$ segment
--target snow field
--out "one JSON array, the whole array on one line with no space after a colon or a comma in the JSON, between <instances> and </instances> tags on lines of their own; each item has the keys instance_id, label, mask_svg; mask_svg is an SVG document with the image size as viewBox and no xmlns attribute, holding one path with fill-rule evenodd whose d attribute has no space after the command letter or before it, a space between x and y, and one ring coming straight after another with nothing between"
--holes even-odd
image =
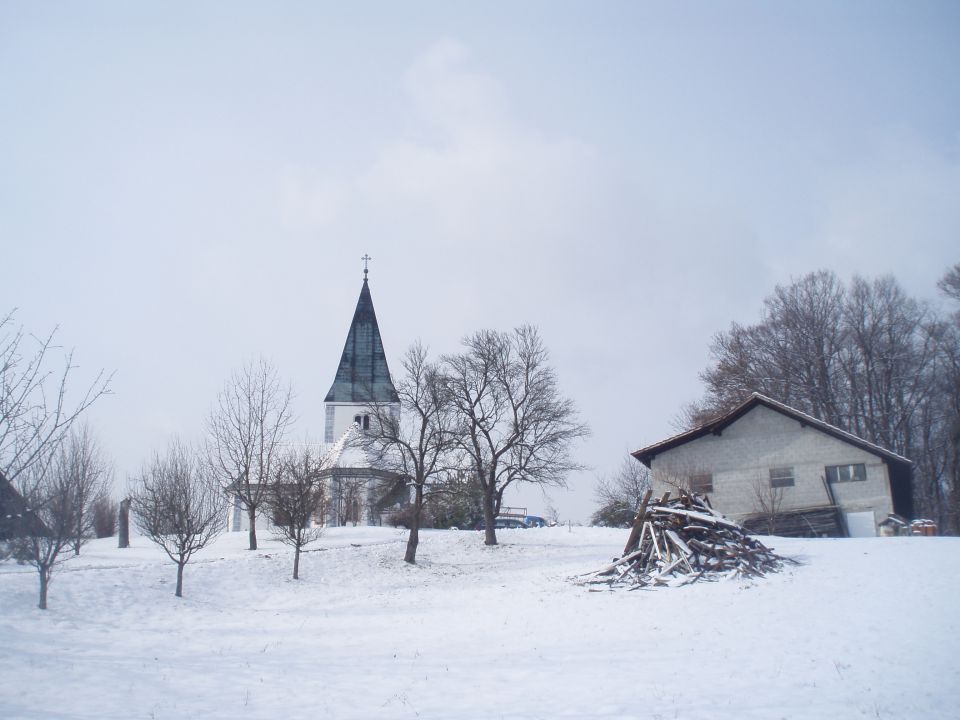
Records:
<instances>
[{"instance_id":1,"label":"snow field","mask_svg":"<svg viewBox=\"0 0 960 720\"><path fill-rule=\"evenodd\" d=\"M800 559L802 564L761 580L716 582L653 590L592 592L568 579L602 566L622 550L627 531L593 528L552 528L500 531L501 546L487 548L478 532L424 531L415 567L402 562L406 532L387 528L330 529L301 560L301 581L292 581L292 550L263 536L260 551L246 551L246 533L226 534L185 568L184 599L174 598L175 566L144 538L134 538L134 548L117 550L114 539L93 542L54 575L48 612L36 609L37 578L31 569L0 563L0 718L720 718L956 718L960 695L960 666L954 647L959 628L954 603L960 589L960 540L952 538L882 538L859 540L767 540L777 551Z\"/></svg>"}]
</instances>

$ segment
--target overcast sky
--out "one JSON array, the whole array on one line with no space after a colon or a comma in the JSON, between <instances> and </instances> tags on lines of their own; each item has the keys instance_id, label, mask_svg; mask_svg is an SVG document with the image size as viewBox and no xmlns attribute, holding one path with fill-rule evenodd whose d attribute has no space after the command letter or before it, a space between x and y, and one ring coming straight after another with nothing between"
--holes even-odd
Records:
<instances>
[{"instance_id":1,"label":"overcast sky","mask_svg":"<svg viewBox=\"0 0 960 720\"><path fill-rule=\"evenodd\" d=\"M323 438L323 397L331 385L362 280L361 255L369 252L371 290L391 366L417 337L438 353L452 351L469 331L538 324L565 389L594 431L576 453L593 470L571 478L571 492L552 495L564 518L585 519L592 512L593 475L612 472L628 451L672 435L680 406L699 397L710 337L733 321L754 322L773 286L823 267L842 276L894 274L911 294L938 302L934 283L960 254L960 3L803 2L795 3L489 2L334 3L140 2L33 3L8 0L0 4L0 310L17 307L19 321L38 334L59 325L60 342L76 349L77 384L101 368L116 371L112 391L89 417L117 465L120 482L174 433L195 437L230 370L261 353L271 359L296 390L297 437ZM543 511L538 492L513 498Z\"/></svg>"}]
</instances>

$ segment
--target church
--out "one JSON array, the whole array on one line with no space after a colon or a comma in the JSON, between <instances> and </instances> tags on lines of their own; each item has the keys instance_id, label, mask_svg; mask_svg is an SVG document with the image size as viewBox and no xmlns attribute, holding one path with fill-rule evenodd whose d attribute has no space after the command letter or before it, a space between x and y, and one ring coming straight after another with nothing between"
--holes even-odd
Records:
<instances>
[{"instance_id":1,"label":"church","mask_svg":"<svg viewBox=\"0 0 960 720\"><path fill-rule=\"evenodd\" d=\"M386 405L393 416L398 418L400 411L399 398L391 378L369 287L367 262L370 258L366 255L363 283L333 383L325 398L325 418L324 443L328 457L327 466L323 472L327 486L328 500L324 524L331 526L381 523L383 514L408 501L408 490L402 477L394 473L370 467L355 441L358 434L370 429L371 418L368 411L370 404Z\"/></svg>"},{"instance_id":2,"label":"church","mask_svg":"<svg viewBox=\"0 0 960 720\"><path fill-rule=\"evenodd\" d=\"M324 459L323 477L327 496L322 516L315 518L315 524L329 527L382 524L386 515L409 502L409 490L403 477L396 473L371 467L357 441L361 433L370 429L372 419L369 412L370 405L386 406L391 415L399 419L400 402L389 371L369 286L367 262L370 258L365 256L364 278L356 306L333 382L325 398L325 422L321 455ZM247 512L242 512L238 499L233 506L229 525L232 531L248 530ZM259 523L269 527L270 519L265 508Z\"/></svg>"}]
</instances>

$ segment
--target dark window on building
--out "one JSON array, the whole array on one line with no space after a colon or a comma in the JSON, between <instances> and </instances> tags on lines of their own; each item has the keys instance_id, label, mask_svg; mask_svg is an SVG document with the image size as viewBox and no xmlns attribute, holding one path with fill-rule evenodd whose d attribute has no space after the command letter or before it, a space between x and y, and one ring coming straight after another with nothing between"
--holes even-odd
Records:
<instances>
[{"instance_id":1,"label":"dark window on building","mask_svg":"<svg viewBox=\"0 0 960 720\"><path fill-rule=\"evenodd\" d=\"M713 491L713 481L712 474L700 474L690 476L689 480L690 486L690 490L695 493L703 494L712 493Z\"/></svg>"},{"instance_id":2,"label":"dark window on building","mask_svg":"<svg viewBox=\"0 0 960 720\"><path fill-rule=\"evenodd\" d=\"M779 468L772 468L769 470L770 482L770 488L792 487L795 483L793 467L783 467Z\"/></svg>"},{"instance_id":3,"label":"dark window on building","mask_svg":"<svg viewBox=\"0 0 960 720\"><path fill-rule=\"evenodd\" d=\"M370 426L370 419L369 415L364 415L363 418L363 429L365 430L369 430Z\"/></svg>"},{"instance_id":4,"label":"dark window on building","mask_svg":"<svg viewBox=\"0 0 960 720\"><path fill-rule=\"evenodd\" d=\"M354 421L357 425L361 425L362 421L362 417L361 415L357 415L354 417Z\"/></svg>"},{"instance_id":5,"label":"dark window on building","mask_svg":"<svg viewBox=\"0 0 960 720\"><path fill-rule=\"evenodd\" d=\"M837 483L859 481L866 481L866 475L865 464L861 463L857 464L830 466L826 466L826 476L829 483Z\"/></svg>"}]
</instances>

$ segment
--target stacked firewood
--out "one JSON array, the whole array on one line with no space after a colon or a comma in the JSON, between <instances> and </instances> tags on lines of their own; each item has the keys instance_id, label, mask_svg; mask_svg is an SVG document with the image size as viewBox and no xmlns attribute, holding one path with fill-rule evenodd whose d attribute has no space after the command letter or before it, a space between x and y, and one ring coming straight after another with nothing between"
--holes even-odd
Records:
<instances>
[{"instance_id":1,"label":"stacked firewood","mask_svg":"<svg viewBox=\"0 0 960 720\"><path fill-rule=\"evenodd\" d=\"M654 585L682 585L701 579L716 579L720 577L752 577L779 570L787 560L779 556L748 535L746 530L714 511L705 497L681 491L680 497L671 500L668 493L658 501L649 502L651 491L647 491L622 556L603 568L580 578L586 584L626 585L633 589Z\"/></svg>"}]
</instances>

